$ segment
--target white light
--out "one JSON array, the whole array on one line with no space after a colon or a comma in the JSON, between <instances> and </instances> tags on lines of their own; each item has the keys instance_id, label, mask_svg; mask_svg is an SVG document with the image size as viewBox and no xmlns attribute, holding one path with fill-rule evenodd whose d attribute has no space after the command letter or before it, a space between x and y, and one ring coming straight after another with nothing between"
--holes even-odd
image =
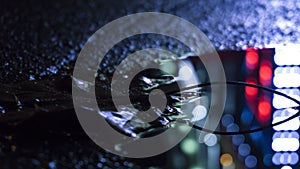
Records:
<instances>
[{"instance_id":1,"label":"white light","mask_svg":"<svg viewBox=\"0 0 300 169\"><path fill-rule=\"evenodd\" d=\"M273 129L277 131L286 130L295 130L299 129L300 122L299 121L299 117L295 118L279 125L273 127ZM288 118L286 117L277 117L273 119L272 124L275 124L276 123L284 120Z\"/></svg>"},{"instance_id":2,"label":"white light","mask_svg":"<svg viewBox=\"0 0 300 169\"><path fill-rule=\"evenodd\" d=\"M208 134L206 135L205 135L204 139L204 143L208 146L213 146L217 144L217 136L214 134Z\"/></svg>"},{"instance_id":3,"label":"white light","mask_svg":"<svg viewBox=\"0 0 300 169\"><path fill-rule=\"evenodd\" d=\"M291 100L282 96L275 94L274 93L273 102L273 107L277 109L287 108L291 107L298 106L298 104ZM275 90L278 91L288 95L289 96L295 99L300 100L300 90L298 89L279 89Z\"/></svg>"},{"instance_id":4,"label":"white light","mask_svg":"<svg viewBox=\"0 0 300 169\"><path fill-rule=\"evenodd\" d=\"M277 67L274 72L274 76L273 81L274 85L279 88L286 87L299 87L300 85L300 67ZM300 54L299 57L300 59Z\"/></svg>"},{"instance_id":5,"label":"white light","mask_svg":"<svg viewBox=\"0 0 300 169\"><path fill-rule=\"evenodd\" d=\"M277 138L273 140L272 145L272 149L275 151L297 151L299 148L299 143L298 139L294 138Z\"/></svg>"},{"instance_id":6,"label":"white light","mask_svg":"<svg viewBox=\"0 0 300 169\"><path fill-rule=\"evenodd\" d=\"M276 45L275 50L276 50L275 53L274 60L277 65L300 65L300 46L298 45L293 44L289 44L285 46L281 45L283 46Z\"/></svg>"},{"instance_id":7,"label":"white light","mask_svg":"<svg viewBox=\"0 0 300 169\"><path fill-rule=\"evenodd\" d=\"M280 169L292 169L292 167L288 166L284 166Z\"/></svg>"},{"instance_id":8,"label":"white light","mask_svg":"<svg viewBox=\"0 0 300 169\"><path fill-rule=\"evenodd\" d=\"M272 124L274 124L278 122L282 121L296 114L297 112L297 110L291 109L286 109L282 110L276 110L273 115L273 119ZM297 117L279 125L273 127L273 129L277 131L286 130L298 130L300 126L300 124L299 117Z\"/></svg>"},{"instance_id":9,"label":"white light","mask_svg":"<svg viewBox=\"0 0 300 169\"><path fill-rule=\"evenodd\" d=\"M207 110L204 106L200 105L197 105L193 110L192 112L193 116L194 117L190 120L193 122L201 120L205 118L207 114Z\"/></svg>"}]
</instances>

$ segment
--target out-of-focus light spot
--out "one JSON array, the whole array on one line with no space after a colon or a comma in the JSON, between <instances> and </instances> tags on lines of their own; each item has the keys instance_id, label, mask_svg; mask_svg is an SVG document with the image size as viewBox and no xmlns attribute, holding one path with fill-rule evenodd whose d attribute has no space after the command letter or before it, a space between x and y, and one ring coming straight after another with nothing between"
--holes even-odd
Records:
<instances>
[{"instance_id":1,"label":"out-of-focus light spot","mask_svg":"<svg viewBox=\"0 0 300 169\"><path fill-rule=\"evenodd\" d=\"M274 72L274 76L273 81L274 85L278 88L287 87L299 87L300 85L300 67L277 67ZM299 57L300 59L300 54Z\"/></svg>"},{"instance_id":2,"label":"out-of-focus light spot","mask_svg":"<svg viewBox=\"0 0 300 169\"><path fill-rule=\"evenodd\" d=\"M297 153L294 152L290 153L284 152L286 153L275 153L273 156L272 161L275 165L279 165L281 164L285 165L289 164L294 165L299 161L299 157Z\"/></svg>"},{"instance_id":3,"label":"out-of-focus light spot","mask_svg":"<svg viewBox=\"0 0 300 169\"><path fill-rule=\"evenodd\" d=\"M250 134L249 134L252 140L256 141L260 140L263 134L262 132L255 132ZM255 126L251 127L251 129L255 129L259 127L258 126Z\"/></svg>"},{"instance_id":4,"label":"out-of-focus light spot","mask_svg":"<svg viewBox=\"0 0 300 169\"><path fill-rule=\"evenodd\" d=\"M204 143L208 146L213 146L217 144L217 136L214 134L206 134L204 138Z\"/></svg>"},{"instance_id":5,"label":"out-of-focus light spot","mask_svg":"<svg viewBox=\"0 0 300 169\"><path fill-rule=\"evenodd\" d=\"M280 163L281 153L275 153L272 158L272 162L276 165L280 165Z\"/></svg>"},{"instance_id":6,"label":"out-of-focus light spot","mask_svg":"<svg viewBox=\"0 0 300 169\"><path fill-rule=\"evenodd\" d=\"M254 168L257 164L257 158L255 156L251 155L250 155L246 157L245 160L245 165L249 168Z\"/></svg>"},{"instance_id":7,"label":"out-of-focus light spot","mask_svg":"<svg viewBox=\"0 0 300 169\"><path fill-rule=\"evenodd\" d=\"M287 108L292 107L299 106L295 102L289 99L282 96L280 96L276 94L274 94L273 99L273 107L277 109ZM278 91L288 95L289 96L295 99L300 100L300 90L298 89L279 89L275 90Z\"/></svg>"},{"instance_id":8,"label":"out-of-focus light spot","mask_svg":"<svg viewBox=\"0 0 300 169\"><path fill-rule=\"evenodd\" d=\"M263 161L264 165L270 167L272 164L272 155L270 154L268 154L264 156Z\"/></svg>"},{"instance_id":9,"label":"out-of-focus light spot","mask_svg":"<svg viewBox=\"0 0 300 169\"><path fill-rule=\"evenodd\" d=\"M248 48L246 51L246 67L249 69L254 69L256 68L258 64L259 56L257 50L256 50L252 48Z\"/></svg>"},{"instance_id":10,"label":"out-of-focus light spot","mask_svg":"<svg viewBox=\"0 0 300 169\"><path fill-rule=\"evenodd\" d=\"M203 168L198 166L194 166L189 169L205 169Z\"/></svg>"},{"instance_id":11,"label":"out-of-focus light spot","mask_svg":"<svg viewBox=\"0 0 300 169\"><path fill-rule=\"evenodd\" d=\"M242 135L233 135L232 138L232 143L237 146L238 146L244 142L245 141L245 137Z\"/></svg>"},{"instance_id":12,"label":"out-of-focus light spot","mask_svg":"<svg viewBox=\"0 0 300 169\"><path fill-rule=\"evenodd\" d=\"M229 166L233 163L233 159L231 155L229 154L224 154L220 157L220 161L221 165L227 167L225 166Z\"/></svg>"},{"instance_id":13,"label":"out-of-focus light spot","mask_svg":"<svg viewBox=\"0 0 300 169\"><path fill-rule=\"evenodd\" d=\"M272 149L275 151L297 151L299 148L299 140L295 138L277 138L273 140L272 145Z\"/></svg>"},{"instance_id":14,"label":"out-of-focus light spot","mask_svg":"<svg viewBox=\"0 0 300 169\"><path fill-rule=\"evenodd\" d=\"M273 135L272 139L275 140L277 138L292 138L299 139L299 134L295 131L290 132L286 131L284 132L275 132Z\"/></svg>"},{"instance_id":15,"label":"out-of-focus light spot","mask_svg":"<svg viewBox=\"0 0 300 169\"><path fill-rule=\"evenodd\" d=\"M273 119L272 124L282 121L296 114L297 112L297 110L291 109L286 109L282 110L276 110L273 115ZM277 131L286 130L298 130L300 125L299 117L297 117L279 125L273 127L273 129Z\"/></svg>"},{"instance_id":16,"label":"out-of-focus light spot","mask_svg":"<svg viewBox=\"0 0 300 169\"><path fill-rule=\"evenodd\" d=\"M294 164L298 163L299 159L299 157L297 153L294 152L289 155L289 160L288 160L291 165L296 165Z\"/></svg>"},{"instance_id":17,"label":"out-of-focus light spot","mask_svg":"<svg viewBox=\"0 0 300 169\"><path fill-rule=\"evenodd\" d=\"M193 71L187 66L183 66L179 69L178 76L179 74L179 79L186 80L190 80L193 76Z\"/></svg>"},{"instance_id":18,"label":"out-of-focus light spot","mask_svg":"<svg viewBox=\"0 0 300 169\"><path fill-rule=\"evenodd\" d=\"M269 85L271 84L272 74L272 65L270 61L265 60L263 61L262 61L260 65L261 65L259 69L259 75L260 83L264 85Z\"/></svg>"},{"instance_id":19,"label":"out-of-focus light spot","mask_svg":"<svg viewBox=\"0 0 300 169\"><path fill-rule=\"evenodd\" d=\"M250 154L251 149L249 145L250 144L242 144L238 147L238 151L239 155L244 156L246 156Z\"/></svg>"},{"instance_id":20,"label":"out-of-focus light spot","mask_svg":"<svg viewBox=\"0 0 300 169\"><path fill-rule=\"evenodd\" d=\"M197 121L201 120L205 118L207 114L207 110L204 106L200 105L197 105L193 110L192 112L193 116L194 117L190 120L194 122Z\"/></svg>"},{"instance_id":21,"label":"out-of-focus light spot","mask_svg":"<svg viewBox=\"0 0 300 169\"><path fill-rule=\"evenodd\" d=\"M295 44L289 44L285 46L281 45L280 47L278 44L275 48L276 51L275 52L274 60L276 64L280 66L287 65L300 65L300 46Z\"/></svg>"},{"instance_id":22,"label":"out-of-focus light spot","mask_svg":"<svg viewBox=\"0 0 300 169\"><path fill-rule=\"evenodd\" d=\"M194 154L200 150L198 150L199 148L199 144L194 140L196 139L187 138L186 139L182 141L181 146L182 151L187 154Z\"/></svg>"},{"instance_id":23,"label":"out-of-focus light spot","mask_svg":"<svg viewBox=\"0 0 300 169\"><path fill-rule=\"evenodd\" d=\"M226 127L234 122L234 119L232 115L230 114L226 114L222 117L222 121L221 119L222 123L222 124L225 128Z\"/></svg>"},{"instance_id":24,"label":"out-of-focus light spot","mask_svg":"<svg viewBox=\"0 0 300 169\"><path fill-rule=\"evenodd\" d=\"M223 166L223 169L236 169L236 166L234 162L232 162L232 164L228 166Z\"/></svg>"},{"instance_id":25,"label":"out-of-focus light spot","mask_svg":"<svg viewBox=\"0 0 300 169\"><path fill-rule=\"evenodd\" d=\"M265 122L269 120L270 119L271 109L272 111L271 105L267 100L263 99L261 99L258 104L258 117L261 122Z\"/></svg>"},{"instance_id":26,"label":"out-of-focus light spot","mask_svg":"<svg viewBox=\"0 0 300 169\"><path fill-rule=\"evenodd\" d=\"M49 168L54 169L56 168L56 163L53 161L48 163Z\"/></svg>"},{"instance_id":27,"label":"out-of-focus light spot","mask_svg":"<svg viewBox=\"0 0 300 169\"><path fill-rule=\"evenodd\" d=\"M284 166L280 169L292 169L292 167L290 166Z\"/></svg>"},{"instance_id":28,"label":"out-of-focus light spot","mask_svg":"<svg viewBox=\"0 0 300 169\"><path fill-rule=\"evenodd\" d=\"M253 116L252 112L248 109L244 109L241 115L241 122L246 125L250 125L253 120Z\"/></svg>"},{"instance_id":29,"label":"out-of-focus light spot","mask_svg":"<svg viewBox=\"0 0 300 169\"><path fill-rule=\"evenodd\" d=\"M252 100L256 98L258 93L258 89L254 87L245 86L245 90L246 98ZM252 78L247 78L246 81L247 83L252 84L257 84L257 83L256 79Z\"/></svg>"},{"instance_id":30,"label":"out-of-focus light spot","mask_svg":"<svg viewBox=\"0 0 300 169\"><path fill-rule=\"evenodd\" d=\"M102 168L103 166L103 164L102 163L98 163L97 166L98 168Z\"/></svg>"},{"instance_id":31,"label":"out-of-focus light spot","mask_svg":"<svg viewBox=\"0 0 300 169\"><path fill-rule=\"evenodd\" d=\"M227 132L235 132L239 131L239 126L237 124L233 123L229 125L228 125L226 129Z\"/></svg>"}]
</instances>

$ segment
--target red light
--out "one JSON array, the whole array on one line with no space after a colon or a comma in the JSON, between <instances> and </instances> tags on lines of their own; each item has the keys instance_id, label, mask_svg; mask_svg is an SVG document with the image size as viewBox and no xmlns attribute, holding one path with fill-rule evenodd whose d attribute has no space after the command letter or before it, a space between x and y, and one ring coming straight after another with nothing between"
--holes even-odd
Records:
<instances>
[{"instance_id":1,"label":"red light","mask_svg":"<svg viewBox=\"0 0 300 169\"><path fill-rule=\"evenodd\" d=\"M254 49L252 48L248 48L246 54L246 64L247 68L251 69L255 69L257 66L259 58L258 52Z\"/></svg>"},{"instance_id":2,"label":"red light","mask_svg":"<svg viewBox=\"0 0 300 169\"><path fill-rule=\"evenodd\" d=\"M265 122L269 120L270 118L271 110L272 110L270 102L267 101L267 99L261 99L258 104L258 117L261 122Z\"/></svg>"},{"instance_id":3,"label":"red light","mask_svg":"<svg viewBox=\"0 0 300 169\"><path fill-rule=\"evenodd\" d=\"M246 86L245 89L246 97L248 100L252 100L256 98L258 93L258 89L253 87ZM252 84L257 84L257 83L256 79L252 78L247 78L246 82Z\"/></svg>"},{"instance_id":4,"label":"red light","mask_svg":"<svg viewBox=\"0 0 300 169\"><path fill-rule=\"evenodd\" d=\"M272 69L271 64L270 62L265 60L266 61L262 61L261 64L259 71L259 75L260 83L264 85L269 85L271 83L272 75Z\"/></svg>"}]
</instances>

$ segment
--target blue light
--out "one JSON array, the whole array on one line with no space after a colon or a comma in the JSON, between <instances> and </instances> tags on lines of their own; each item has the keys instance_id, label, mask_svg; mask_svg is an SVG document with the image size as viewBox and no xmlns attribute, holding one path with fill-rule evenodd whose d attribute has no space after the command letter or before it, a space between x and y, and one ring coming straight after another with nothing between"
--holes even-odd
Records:
<instances>
[{"instance_id":1,"label":"blue light","mask_svg":"<svg viewBox=\"0 0 300 169\"><path fill-rule=\"evenodd\" d=\"M246 157L245 161L245 165L249 168L254 168L257 164L257 158L255 156L251 155L250 155Z\"/></svg>"},{"instance_id":2,"label":"blue light","mask_svg":"<svg viewBox=\"0 0 300 169\"><path fill-rule=\"evenodd\" d=\"M241 122L246 125L250 125L253 120L253 116L252 112L248 109L244 109L241 116Z\"/></svg>"}]
</instances>

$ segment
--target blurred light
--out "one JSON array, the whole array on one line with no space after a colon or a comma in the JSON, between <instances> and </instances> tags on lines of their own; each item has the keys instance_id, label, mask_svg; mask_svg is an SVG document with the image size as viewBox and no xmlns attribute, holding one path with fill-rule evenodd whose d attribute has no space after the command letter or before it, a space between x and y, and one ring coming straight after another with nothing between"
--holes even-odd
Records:
<instances>
[{"instance_id":1,"label":"blurred light","mask_svg":"<svg viewBox=\"0 0 300 169\"><path fill-rule=\"evenodd\" d=\"M288 166L284 166L280 169L292 169L292 167Z\"/></svg>"},{"instance_id":2,"label":"blurred light","mask_svg":"<svg viewBox=\"0 0 300 169\"><path fill-rule=\"evenodd\" d=\"M203 168L198 166L194 166L189 169L205 169Z\"/></svg>"},{"instance_id":3,"label":"blurred light","mask_svg":"<svg viewBox=\"0 0 300 169\"><path fill-rule=\"evenodd\" d=\"M204 138L204 143L208 146L213 146L217 144L217 136L214 134L206 134Z\"/></svg>"},{"instance_id":4,"label":"blurred light","mask_svg":"<svg viewBox=\"0 0 300 169\"><path fill-rule=\"evenodd\" d=\"M230 165L228 166L223 166L223 169L236 169L236 166L234 162Z\"/></svg>"},{"instance_id":5,"label":"blurred light","mask_svg":"<svg viewBox=\"0 0 300 169\"><path fill-rule=\"evenodd\" d=\"M242 113L241 116L241 122L246 125L250 125L253 120L253 115L251 111L249 109L245 108Z\"/></svg>"},{"instance_id":6,"label":"blurred light","mask_svg":"<svg viewBox=\"0 0 300 169\"><path fill-rule=\"evenodd\" d=\"M229 166L232 165L233 161L233 159L231 155L229 154L224 154L220 157L220 161L221 165L227 167L225 166Z\"/></svg>"},{"instance_id":7,"label":"blurred light","mask_svg":"<svg viewBox=\"0 0 300 169\"><path fill-rule=\"evenodd\" d=\"M257 50L256 50L252 48L248 48L246 52L246 67L249 69L254 69L256 68L258 63L259 57Z\"/></svg>"},{"instance_id":8,"label":"blurred light","mask_svg":"<svg viewBox=\"0 0 300 169\"><path fill-rule=\"evenodd\" d=\"M261 140L261 139L263 136L263 132L259 131L261 132L256 132L249 134L252 140L256 141ZM258 128L260 126L254 126L250 128L252 129L251 130Z\"/></svg>"},{"instance_id":9,"label":"blurred light","mask_svg":"<svg viewBox=\"0 0 300 169\"><path fill-rule=\"evenodd\" d=\"M226 131L229 132L235 132L239 131L239 126L237 124L233 123L231 123L231 124L227 126Z\"/></svg>"},{"instance_id":10,"label":"blurred light","mask_svg":"<svg viewBox=\"0 0 300 169\"><path fill-rule=\"evenodd\" d=\"M222 120L222 124L225 128L226 127L234 122L234 119L232 115L230 114L227 114L223 115L222 119L221 122Z\"/></svg>"},{"instance_id":11,"label":"blurred light","mask_svg":"<svg viewBox=\"0 0 300 169\"><path fill-rule=\"evenodd\" d=\"M259 75L260 83L264 85L269 85L271 84L272 74L272 66L270 61L264 60L263 62L262 60L259 71Z\"/></svg>"},{"instance_id":12,"label":"blurred light","mask_svg":"<svg viewBox=\"0 0 300 169\"><path fill-rule=\"evenodd\" d=\"M276 49L275 53L274 60L276 64L281 66L284 65L300 65L300 50L299 45L289 44L285 46L281 45L276 45Z\"/></svg>"},{"instance_id":13,"label":"blurred light","mask_svg":"<svg viewBox=\"0 0 300 169\"><path fill-rule=\"evenodd\" d=\"M258 93L258 89L253 87L246 86L245 88L246 98L249 99L254 99L256 98ZM247 83L252 84L257 84L257 83L256 79L252 78L247 78L246 81Z\"/></svg>"},{"instance_id":14,"label":"blurred light","mask_svg":"<svg viewBox=\"0 0 300 169\"><path fill-rule=\"evenodd\" d=\"M273 81L274 85L279 88L286 87L299 87L300 85L300 67L277 67L274 72L274 76ZM299 56L300 58L300 55Z\"/></svg>"},{"instance_id":15,"label":"blurred light","mask_svg":"<svg viewBox=\"0 0 300 169\"><path fill-rule=\"evenodd\" d=\"M186 139L182 141L181 146L182 151L187 154L195 154L197 151L198 153L199 145L195 140L196 139L187 138Z\"/></svg>"},{"instance_id":16,"label":"blurred light","mask_svg":"<svg viewBox=\"0 0 300 169\"><path fill-rule=\"evenodd\" d=\"M294 152L290 154L289 159L290 160L288 160L290 164L295 165L297 162L298 164L299 158L299 157L297 153Z\"/></svg>"},{"instance_id":17,"label":"blurred light","mask_svg":"<svg viewBox=\"0 0 300 169\"><path fill-rule=\"evenodd\" d=\"M297 163L299 161L299 157L297 153L294 152L290 153L284 152L286 153L275 153L273 156L272 161L275 165L279 165L281 164L285 165L289 164L293 165Z\"/></svg>"},{"instance_id":18,"label":"blurred light","mask_svg":"<svg viewBox=\"0 0 300 169\"><path fill-rule=\"evenodd\" d=\"M246 156L250 154L251 149L249 145L250 144L242 144L238 147L238 151L239 155L244 156Z\"/></svg>"},{"instance_id":19,"label":"blurred light","mask_svg":"<svg viewBox=\"0 0 300 169\"><path fill-rule=\"evenodd\" d=\"M201 120L205 118L207 114L207 110L204 106L200 105L197 105L193 110L192 112L193 116L194 117L190 120L194 122L197 121Z\"/></svg>"},{"instance_id":20,"label":"blurred light","mask_svg":"<svg viewBox=\"0 0 300 169\"><path fill-rule=\"evenodd\" d=\"M299 148L299 140L295 138L277 138L273 140L272 145L272 149L275 151L297 151Z\"/></svg>"},{"instance_id":21,"label":"blurred light","mask_svg":"<svg viewBox=\"0 0 300 169\"><path fill-rule=\"evenodd\" d=\"M268 99L264 100L266 99L260 99L260 100L258 104L258 117L261 122L265 122L269 120L270 119L271 109L272 111L271 104L266 100Z\"/></svg>"},{"instance_id":22,"label":"blurred light","mask_svg":"<svg viewBox=\"0 0 300 169\"><path fill-rule=\"evenodd\" d=\"M257 158L255 156L251 155L250 155L246 157L245 161L245 165L249 168L254 168L257 164Z\"/></svg>"},{"instance_id":23,"label":"blurred light","mask_svg":"<svg viewBox=\"0 0 300 169\"><path fill-rule=\"evenodd\" d=\"M53 161L48 163L49 168L54 169L56 168L56 163Z\"/></svg>"},{"instance_id":24,"label":"blurred light","mask_svg":"<svg viewBox=\"0 0 300 169\"><path fill-rule=\"evenodd\" d=\"M277 138L294 138L299 139L299 134L296 132L294 131L290 132L287 131L283 132L276 132L274 133L272 138L273 140Z\"/></svg>"},{"instance_id":25,"label":"blurred light","mask_svg":"<svg viewBox=\"0 0 300 169\"><path fill-rule=\"evenodd\" d=\"M272 165L272 154L268 154L264 156L263 161L264 165L268 166L268 167Z\"/></svg>"},{"instance_id":26,"label":"blurred light","mask_svg":"<svg viewBox=\"0 0 300 169\"><path fill-rule=\"evenodd\" d=\"M291 107L298 106L295 102L289 99L279 95L275 94L274 93L273 102L273 107L277 109L287 108ZM278 91L288 95L289 96L295 99L300 100L300 90L298 89L279 89L275 90Z\"/></svg>"},{"instance_id":27,"label":"blurred light","mask_svg":"<svg viewBox=\"0 0 300 169\"><path fill-rule=\"evenodd\" d=\"M296 114L297 112L297 110L291 109L286 109L282 110L276 110L273 115L273 119L272 124L282 121ZM279 125L273 127L273 129L277 131L286 130L298 130L300 125L299 117L297 117Z\"/></svg>"},{"instance_id":28,"label":"blurred light","mask_svg":"<svg viewBox=\"0 0 300 169\"><path fill-rule=\"evenodd\" d=\"M275 153L272 158L272 162L276 165L280 165L280 163L281 153Z\"/></svg>"},{"instance_id":29,"label":"blurred light","mask_svg":"<svg viewBox=\"0 0 300 169\"><path fill-rule=\"evenodd\" d=\"M244 142L245 141L245 137L242 135L233 135L232 138L232 143L237 146L238 146Z\"/></svg>"}]
</instances>

